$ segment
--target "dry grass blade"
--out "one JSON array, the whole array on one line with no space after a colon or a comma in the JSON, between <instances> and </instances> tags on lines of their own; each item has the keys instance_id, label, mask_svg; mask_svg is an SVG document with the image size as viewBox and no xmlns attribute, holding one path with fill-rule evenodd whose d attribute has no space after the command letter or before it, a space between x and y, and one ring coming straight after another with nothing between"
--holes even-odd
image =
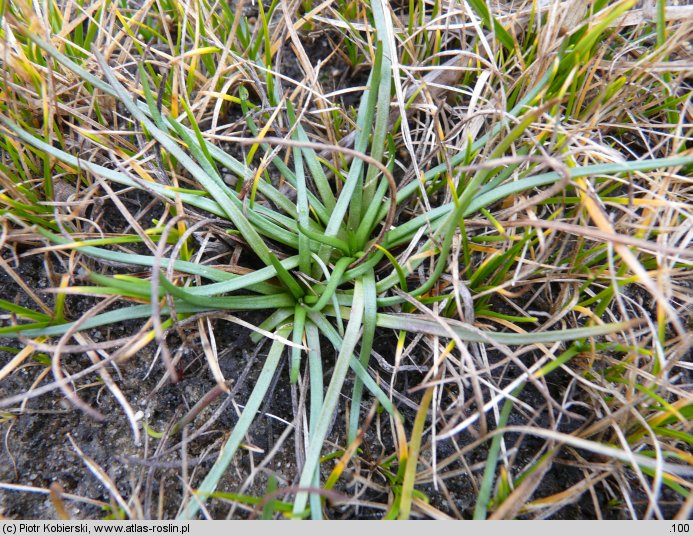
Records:
<instances>
[{"instance_id":1,"label":"dry grass blade","mask_svg":"<svg viewBox=\"0 0 693 536\"><path fill-rule=\"evenodd\" d=\"M67 436L73 448L90 471L104 486L124 511L129 519L135 519L134 514L129 504L125 501L112 480L104 470L88 456L84 454L84 453L76 443L71 436Z\"/></svg>"}]
</instances>

